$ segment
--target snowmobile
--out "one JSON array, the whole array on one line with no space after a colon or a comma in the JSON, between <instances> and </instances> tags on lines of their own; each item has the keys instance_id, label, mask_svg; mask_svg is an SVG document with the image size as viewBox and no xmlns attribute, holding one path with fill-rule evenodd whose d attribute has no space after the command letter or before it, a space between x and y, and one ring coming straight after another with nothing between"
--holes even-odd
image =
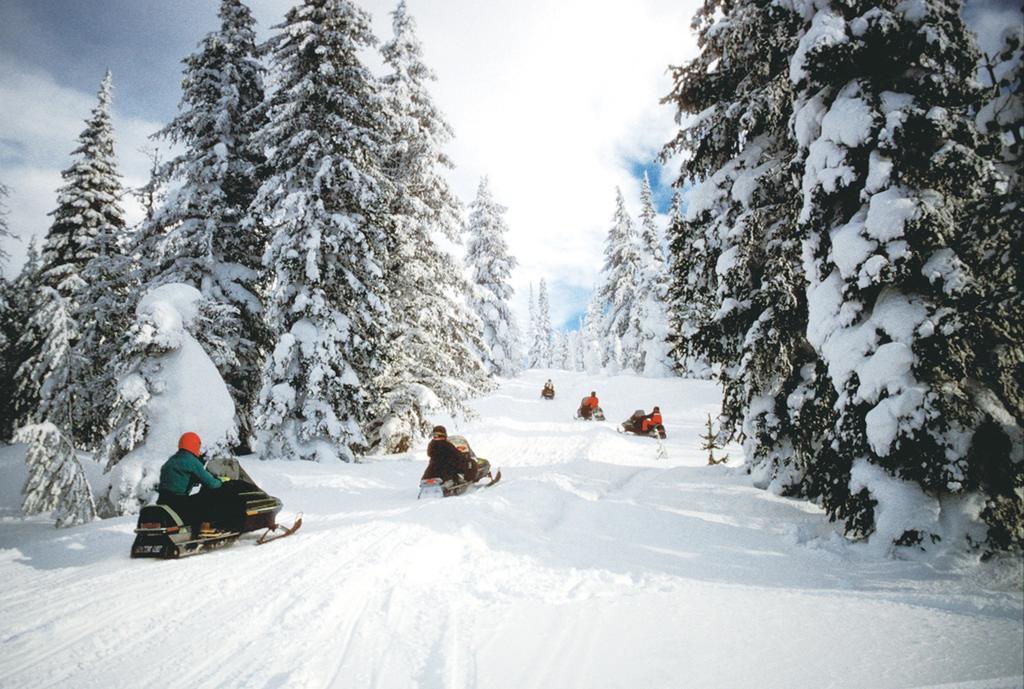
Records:
<instances>
[{"instance_id":1,"label":"snowmobile","mask_svg":"<svg viewBox=\"0 0 1024 689\"><path fill-rule=\"evenodd\" d=\"M658 424L645 431L641 430L643 421L647 416L643 410L636 410L632 415L617 428L619 432L663 439L667 437L664 425Z\"/></svg>"},{"instance_id":2,"label":"snowmobile","mask_svg":"<svg viewBox=\"0 0 1024 689\"><path fill-rule=\"evenodd\" d=\"M583 414L584 404L588 398L586 397L581 400L581 403L574 417L576 419L590 420L605 421L605 416L601 407L595 408L589 417Z\"/></svg>"},{"instance_id":3,"label":"snowmobile","mask_svg":"<svg viewBox=\"0 0 1024 689\"><path fill-rule=\"evenodd\" d=\"M209 522L209 528L201 528L197 534L171 507L161 504L145 506L140 512L135 531L136 537L131 549L131 558L145 557L167 559L183 557L226 545L236 540L244 533L266 529L256 542L262 544L294 533L302 524L301 514L290 528L277 524L276 517L282 506L281 500L268 494L258 487L235 458L215 458L206 463L206 469L216 476L228 479L219 490L221 494L219 519Z\"/></svg>"},{"instance_id":4,"label":"snowmobile","mask_svg":"<svg viewBox=\"0 0 1024 689\"><path fill-rule=\"evenodd\" d=\"M545 387L542 389L541 396L542 398L548 400L553 400L555 397L555 392L553 387Z\"/></svg>"},{"instance_id":5,"label":"snowmobile","mask_svg":"<svg viewBox=\"0 0 1024 689\"><path fill-rule=\"evenodd\" d=\"M424 496L431 497L446 497L463 494L472 488L494 486L501 478L500 468L496 473L492 473L490 462L486 459L477 457L470 447L467 440L462 436L450 436L448 439L460 453L478 465L476 480L468 480L458 473L458 480L443 481L439 478L424 479L420 481L420 489L417 500ZM485 478L491 479L486 483L479 483Z\"/></svg>"}]
</instances>

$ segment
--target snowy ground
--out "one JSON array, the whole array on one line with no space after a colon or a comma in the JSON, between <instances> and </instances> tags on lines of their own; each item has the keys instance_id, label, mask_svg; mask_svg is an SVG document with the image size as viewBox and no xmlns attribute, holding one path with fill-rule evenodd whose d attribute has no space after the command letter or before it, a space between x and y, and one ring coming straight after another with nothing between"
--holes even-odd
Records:
<instances>
[{"instance_id":1,"label":"snowy ground","mask_svg":"<svg viewBox=\"0 0 1024 689\"><path fill-rule=\"evenodd\" d=\"M418 478L426 463L422 447L410 456L353 465L245 462L246 469L292 513L305 512L305 527L291 539L256 549L249 537L226 549L179 561L129 560L134 518L111 519L57 532L45 519L21 519L13 506L24 475L18 447L0 451L0 688L67 688L426 689L633 689L805 687L991 689L1024 686L1024 626L1020 560L979 565L954 558L886 560L842 541L816 507L755 490L744 474L724 466L706 467L697 440L706 412L717 409L717 393L711 383L622 377L604 379L551 371L559 395L553 403L539 400L544 372L531 372L477 403L482 418L461 427L477 452L502 468L504 480L492 489L447 500L416 500ZM634 409L662 406L669 435L667 460L656 460L654 440L618 435L613 427ZM604 424L572 421L573 408L593 387L609 417Z\"/></svg>"}]
</instances>

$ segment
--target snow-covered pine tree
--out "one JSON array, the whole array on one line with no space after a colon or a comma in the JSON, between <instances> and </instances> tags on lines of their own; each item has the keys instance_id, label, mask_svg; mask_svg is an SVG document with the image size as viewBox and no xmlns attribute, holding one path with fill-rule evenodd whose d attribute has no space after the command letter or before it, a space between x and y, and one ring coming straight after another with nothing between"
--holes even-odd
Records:
<instances>
[{"instance_id":1,"label":"snow-covered pine tree","mask_svg":"<svg viewBox=\"0 0 1024 689\"><path fill-rule=\"evenodd\" d=\"M141 228L150 228L158 210L163 204L166 198L167 186L167 176L170 172L164 162L159 147L153 146L147 146L139 149L150 161L149 177L144 185L129 190L143 208L145 215L141 224Z\"/></svg>"},{"instance_id":2,"label":"snow-covered pine tree","mask_svg":"<svg viewBox=\"0 0 1024 689\"><path fill-rule=\"evenodd\" d=\"M665 100L676 105L680 114L697 116L663 151L664 159L686 151L676 188L694 181L685 217L670 226L673 278L670 293L675 360L684 367L698 360L717 366L724 393L720 423L724 439L743 441L746 458L760 485L788 494L803 492L803 475L816 455L822 426L818 411L828 409L832 396L823 369L805 340L806 314L800 240L794 232L799 206L799 188L789 165L798 148L790 127L793 91L789 78L789 59L795 50L805 22L783 3L705 1L694 20L702 53L690 63L673 69L674 89Z\"/></svg>"},{"instance_id":3,"label":"snow-covered pine tree","mask_svg":"<svg viewBox=\"0 0 1024 689\"><path fill-rule=\"evenodd\" d=\"M607 345L603 331L603 324L602 301L600 293L596 287L592 291L587 310L581 323L580 335L582 353L581 360L581 370L593 375L600 373L607 359Z\"/></svg>"},{"instance_id":4,"label":"snow-covered pine tree","mask_svg":"<svg viewBox=\"0 0 1024 689\"><path fill-rule=\"evenodd\" d=\"M28 466L28 477L22 490L23 496L22 510L24 514L31 515L53 511L57 527L64 527L92 521L96 516L96 506L84 471L70 438L49 421L19 428L14 441L27 444L26 462Z\"/></svg>"},{"instance_id":5,"label":"snow-covered pine tree","mask_svg":"<svg viewBox=\"0 0 1024 689\"><path fill-rule=\"evenodd\" d=\"M123 335L129 329L140 289L138 265L133 257L126 254L129 241L124 228L109 225L99 231L94 241L95 254L83 268L82 276L84 284L80 292L79 305L75 315L79 334L73 350L82 363L75 437L82 448L95 448L110 429L111 420L117 396L117 373L113 364L123 343Z\"/></svg>"},{"instance_id":6,"label":"snow-covered pine tree","mask_svg":"<svg viewBox=\"0 0 1024 689\"><path fill-rule=\"evenodd\" d=\"M674 189L668 213L668 227L671 227L682 219L683 215L683 193L681 189ZM669 259L666 256L666 261Z\"/></svg>"},{"instance_id":7,"label":"snow-covered pine tree","mask_svg":"<svg viewBox=\"0 0 1024 689\"><path fill-rule=\"evenodd\" d=\"M566 331L567 347L565 362L565 369L571 371L576 371L580 370L582 357L581 356L581 348L580 344L581 338L581 334L579 330L579 323L577 323L577 330Z\"/></svg>"},{"instance_id":8,"label":"snow-covered pine tree","mask_svg":"<svg viewBox=\"0 0 1024 689\"><path fill-rule=\"evenodd\" d=\"M552 366L552 342L553 336L550 318L550 308L546 280L542 277L539 284L537 304L535 314L534 338L530 350L530 359L534 368L547 368Z\"/></svg>"},{"instance_id":9,"label":"snow-covered pine tree","mask_svg":"<svg viewBox=\"0 0 1024 689\"><path fill-rule=\"evenodd\" d=\"M64 183L58 190L57 208L49 214L53 217L42 250L40 273L41 284L60 291L63 297L73 297L81 283L80 276L85 265L95 254L94 240L100 229L107 226L124 227L123 211L120 206L121 185L114 155L113 131L111 115L112 77L108 70L101 84L97 97L98 101L78 139L80 145L71 154L77 157L72 165L61 173Z\"/></svg>"},{"instance_id":10,"label":"snow-covered pine tree","mask_svg":"<svg viewBox=\"0 0 1024 689\"><path fill-rule=\"evenodd\" d=\"M39 343L34 342L33 338L25 337L25 326L35 311L38 286L39 255L34 236L28 243L26 261L17 277L12 282L5 282L5 303L0 318L0 331L7 343L3 350L3 359L0 371L0 390L15 391L18 383L17 373L23 363L29 359L32 353L27 347L38 348ZM0 395L0 442L10 442L19 419L24 419L37 401L37 395L25 400L16 391L10 394Z\"/></svg>"},{"instance_id":11,"label":"snow-covered pine tree","mask_svg":"<svg viewBox=\"0 0 1024 689\"><path fill-rule=\"evenodd\" d=\"M518 263L510 254L504 235L509 231L503 216L507 209L493 200L487 177L480 180L475 199L471 204L467 230L468 237L466 260L471 272L470 282L474 288L471 299L472 308L483 323L482 336L489 350L487 363L491 372L499 376L510 377L516 375L522 366L522 346L519 328L509 302L514 292L510 283L511 273ZM534 308L531 289L531 322Z\"/></svg>"},{"instance_id":12,"label":"snow-covered pine tree","mask_svg":"<svg viewBox=\"0 0 1024 689\"><path fill-rule=\"evenodd\" d=\"M1000 328L997 333L977 332L977 342L1024 342L1021 314L1024 310L1024 290L1006 288L1024 283L1024 213L1022 209L1021 185L1024 174L1024 27L1019 24L1005 28L998 53L984 56L982 74L990 79L976 121L981 131L988 135L1002 178L993 178L994 186L966 209L965 236L971 238L965 265L986 267L974 274L976 292L981 296L976 307L987 310L986 326ZM1024 353L1019 346L981 346L976 349L978 367L986 371L985 378L993 383L1001 404L1013 413L1018 426L1024 426ZM991 526L988 539L996 547L1007 547L1020 538L1019 530L1014 537L1014 511L1020 508L1007 490L1011 482L1003 481L1003 487L985 491L998 494L984 508L983 517ZM975 454L987 452L983 442L975 442Z\"/></svg>"},{"instance_id":13,"label":"snow-covered pine tree","mask_svg":"<svg viewBox=\"0 0 1024 689\"><path fill-rule=\"evenodd\" d=\"M1001 37L999 50L993 55L984 55L982 75L987 81L987 93L975 119L980 131L997 138L1001 171L1010 181L1012 187L1020 188L1022 171L1024 167L1024 69L1024 26L1017 24L1005 28Z\"/></svg>"},{"instance_id":14,"label":"snow-covered pine tree","mask_svg":"<svg viewBox=\"0 0 1024 689\"><path fill-rule=\"evenodd\" d=\"M11 232L9 227L8 218L9 211L6 200L10 192L9 188L0 181L0 243L6 238L13 238L14 236ZM10 254L0 244L0 276L3 276L3 270L10 258Z\"/></svg>"},{"instance_id":15,"label":"snow-covered pine tree","mask_svg":"<svg viewBox=\"0 0 1024 689\"><path fill-rule=\"evenodd\" d=\"M265 366L260 402L259 423L263 457L317 460L340 458L350 462L368 446L364 428L380 412L381 397L377 385L384 370L389 314L385 281L387 258L386 214L390 186L382 170L388 126L378 84L358 55L375 44L369 15L348 0L309 0L291 9L268 44L279 87L269 102L268 121L257 137L257 144L271 153L268 162L271 173L258 192L253 211L274 233L263 263L274 272L266 311L275 344Z\"/></svg>"},{"instance_id":16,"label":"snow-covered pine tree","mask_svg":"<svg viewBox=\"0 0 1024 689\"><path fill-rule=\"evenodd\" d=\"M627 211L621 190L616 188L616 207L604 247L605 261L603 268L604 282L600 293L605 305L603 310L605 317L603 331L608 353L612 350L614 341L618 339L622 354L614 366L617 372L623 368L638 371L642 371L641 348L644 337L643 312L641 304L641 293L644 264L639 239L633 221Z\"/></svg>"},{"instance_id":17,"label":"snow-covered pine tree","mask_svg":"<svg viewBox=\"0 0 1024 689\"><path fill-rule=\"evenodd\" d=\"M55 288L44 285L39 288L34 304L34 311L25 326L25 337L38 345L29 359L22 363L16 375L17 383L14 394L24 400L35 400L34 404L19 422L35 424L49 421L58 424L69 435L77 427L83 405L81 398L82 373L86 367L75 349L79 333L74 314L76 307L72 297L65 296Z\"/></svg>"},{"instance_id":18,"label":"snow-covered pine tree","mask_svg":"<svg viewBox=\"0 0 1024 689\"><path fill-rule=\"evenodd\" d=\"M1020 495L1024 482L1020 392L1021 309L1006 311L1004 301L1019 297L1019 286L1008 282L1017 272L1000 264L1007 259L1020 266L1021 212L1015 204L1010 222L990 225L970 217L977 204L1004 184L982 144L971 115L981 95L973 78L980 58L960 16L960 3L888 1L807 5L811 26L793 55L789 73L797 91L795 123L803 166L803 204L799 218L804 234L809 311L808 338L828 367L837 399L834 439L822 447L815 477L825 508L845 520L848 534L874 536L880 546L928 544L949 533L947 511L963 512L963 495L981 493L989 531L967 530L966 539L998 548L1024 547L1024 512ZM1000 367L992 351L1016 352L1016 366ZM991 245L993 232L1019 249Z\"/></svg>"},{"instance_id":19,"label":"snow-covered pine tree","mask_svg":"<svg viewBox=\"0 0 1024 689\"><path fill-rule=\"evenodd\" d=\"M552 348L552 361L551 368L566 370L574 370L574 365L572 356L571 339L569 331L557 330L554 334Z\"/></svg>"},{"instance_id":20,"label":"snow-covered pine tree","mask_svg":"<svg viewBox=\"0 0 1024 689\"><path fill-rule=\"evenodd\" d=\"M578 320L577 329L574 334L572 344L573 350L572 354L573 362L573 371L585 371L586 352L587 344L585 329L585 317L581 316Z\"/></svg>"},{"instance_id":21,"label":"snow-covered pine tree","mask_svg":"<svg viewBox=\"0 0 1024 689\"><path fill-rule=\"evenodd\" d=\"M212 456L229 451L237 442L234 405L227 387L219 375L215 360L229 355L222 312L229 307L204 297L191 285L170 283L148 290L137 303L132 323L120 339L123 344L111 366L118 380L116 404L111 415L111 429L100 444L96 457L110 474L108 491L98 499L99 513L106 517L136 512L155 492L161 466L176 446L178 438L186 430L200 435L204 451Z\"/></svg>"},{"instance_id":22,"label":"snow-covered pine tree","mask_svg":"<svg viewBox=\"0 0 1024 689\"><path fill-rule=\"evenodd\" d=\"M0 245L0 390L13 390L16 367L11 367L10 363L13 357L13 348L20 333L20 324L24 321L17 321L14 312L15 294L13 285L3 274L5 265L11 256ZM0 243L6 238L13 237L8 226L6 199L9 193L8 187L0 183ZM0 405L0 441L7 439L10 433L6 411L9 402L5 399ZM8 394L6 398L13 396Z\"/></svg>"},{"instance_id":23,"label":"snow-covered pine tree","mask_svg":"<svg viewBox=\"0 0 1024 689\"><path fill-rule=\"evenodd\" d=\"M369 435L372 449L391 453L407 451L415 440L428 434L432 425L431 414L444 410L453 415L470 415L464 400L491 387L481 355L486 355L487 345L481 337L483 326L463 300L470 289L453 259L433 238L438 234L458 241L461 225L461 205L441 172L453 165L442 149L452 138L452 130L434 103L427 86L435 77L422 60L422 48L415 32L415 23L402 0L392 14L394 36L381 50L388 73L381 82L390 124L385 171L394 188L388 211L388 261L386 278L390 308L388 368L380 383L386 409L375 421Z\"/></svg>"},{"instance_id":24,"label":"snow-covered pine tree","mask_svg":"<svg viewBox=\"0 0 1024 689\"><path fill-rule=\"evenodd\" d=\"M252 436L252 416L259 394L260 371L270 343L260 296L265 273L260 262L267 244L266 229L249 211L262 177L263 155L253 138L262 121L264 97L263 72L257 54L255 21L248 7L239 0L221 0L219 11L220 27L203 38L196 52L186 57L178 115L156 135L184 149L166 164L158 176L173 189L153 217L143 224L140 235L141 253L152 263L147 269L147 285L183 283L198 287L205 297L234 308L238 315L232 345L234 363L220 370L235 400L241 441L246 445Z\"/></svg>"},{"instance_id":25,"label":"snow-covered pine tree","mask_svg":"<svg viewBox=\"0 0 1024 689\"><path fill-rule=\"evenodd\" d=\"M92 300L100 297L82 276L88 264L96 259L107 237L120 237L125 226L120 200L122 189L116 163L111 115L112 76L108 70L100 86L97 103L79 137L79 147L74 150L75 162L61 174L65 182L58 191L58 207L49 214L55 219L47 232L38 273L39 290L33 312L19 345L27 357L18 370L17 394L27 409L22 421L56 423L74 442L86 445L95 441L104 410L93 407L86 386L96 383L90 376L103 369L108 362L94 358L102 353L80 349L76 344L81 334L80 324L89 322L97 328Z\"/></svg>"},{"instance_id":26,"label":"snow-covered pine tree","mask_svg":"<svg viewBox=\"0 0 1024 689\"><path fill-rule=\"evenodd\" d=\"M536 355L535 347L537 327L537 317L533 286L531 281L529 288L528 317L528 323L526 345L526 367L531 369L536 367L535 355Z\"/></svg>"},{"instance_id":27,"label":"snow-covered pine tree","mask_svg":"<svg viewBox=\"0 0 1024 689\"><path fill-rule=\"evenodd\" d=\"M639 219L639 238L642 263L637 297L642 327L642 339L638 344L638 355L637 372L650 376L663 377L671 373L668 338L668 316L666 307L668 294L668 274L661 242L661 235L657 225L657 212L654 206L653 195L648 175L644 172L641 191L641 211Z\"/></svg>"}]
</instances>

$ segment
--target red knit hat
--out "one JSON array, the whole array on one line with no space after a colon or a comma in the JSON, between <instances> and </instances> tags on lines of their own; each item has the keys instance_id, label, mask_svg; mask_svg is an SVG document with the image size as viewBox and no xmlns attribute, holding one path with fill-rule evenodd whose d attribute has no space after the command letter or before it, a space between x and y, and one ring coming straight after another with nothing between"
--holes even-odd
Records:
<instances>
[{"instance_id":1,"label":"red knit hat","mask_svg":"<svg viewBox=\"0 0 1024 689\"><path fill-rule=\"evenodd\" d=\"M183 449L198 457L200 455L201 443L200 437L195 432L185 432L180 438L178 448Z\"/></svg>"}]
</instances>

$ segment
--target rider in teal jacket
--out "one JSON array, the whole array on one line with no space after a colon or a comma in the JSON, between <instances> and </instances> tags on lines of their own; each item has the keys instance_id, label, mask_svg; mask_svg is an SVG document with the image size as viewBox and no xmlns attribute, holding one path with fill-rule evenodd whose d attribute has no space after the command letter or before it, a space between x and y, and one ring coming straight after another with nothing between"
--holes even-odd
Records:
<instances>
[{"instance_id":1,"label":"rider in teal jacket","mask_svg":"<svg viewBox=\"0 0 1024 689\"><path fill-rule=\"evenodd\" d=\"M203 521L210 521L215 515L217 508L217 493L213 492L222 487L222 482L206 470L199 458L201 443L198 434L189 432L182 435L179 441L179 450L167 460L161 468L160 475L158 503L168 506L176 512L183 521L191 526L193 534L198 534ZM189 491L197 485L202 485L206 490L191 496Z\"/></svg>"},{"instance_id":2,"label":"rider in teal jacket","mask_svg":"<svg viewBox=\"0 0 1024 689\"><path fill-rule=\"evenodd\" d=\"M205 469L202 462L194 454L184 449L180 449L169 458L160 469L159 492L180 496L187 496L196 485L201 485L210 489L215 489L221 486L222 482Z\"/></svg>"}]
</instances>

